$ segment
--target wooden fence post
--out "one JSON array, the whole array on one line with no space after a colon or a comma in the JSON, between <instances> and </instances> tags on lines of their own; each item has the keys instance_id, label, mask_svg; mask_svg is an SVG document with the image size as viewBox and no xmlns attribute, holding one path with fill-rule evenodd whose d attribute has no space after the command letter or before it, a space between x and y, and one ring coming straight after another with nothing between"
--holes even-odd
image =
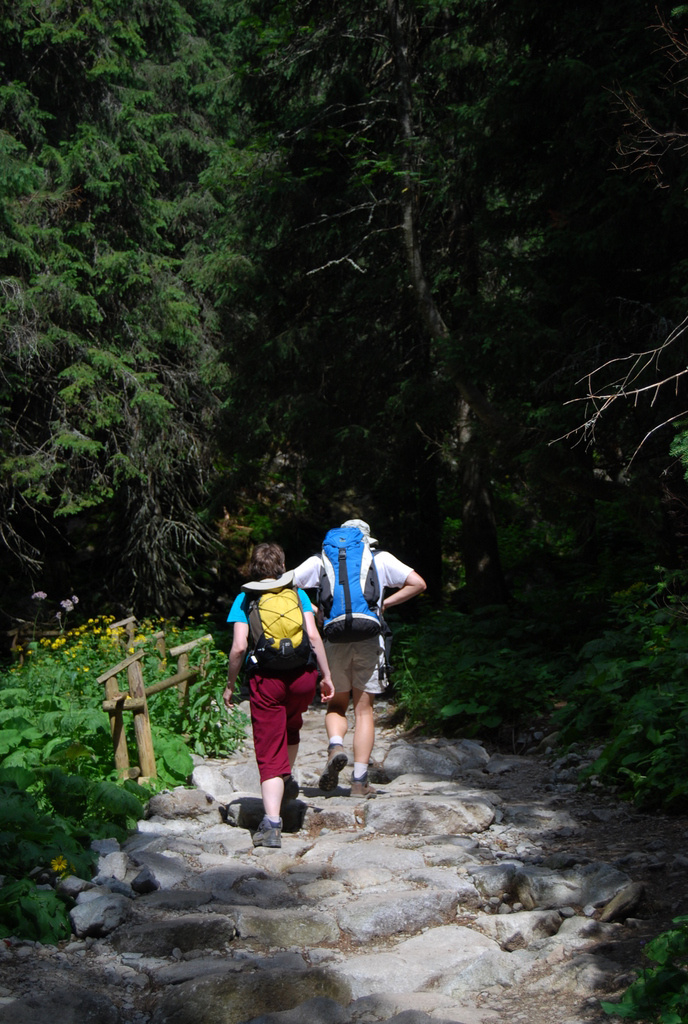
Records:
<instances>
[{"instance_id":1,"label":"wooden fence post","mask_svg":"<svg viewBox=\"0 0 688 1024\"><path fill-rule=\"evenodd\" d=\"M188 699L189 682L191 677L189 670L189 661L188 652L194 648L197 644L204 640L212 640L212 634L207 634L202 637L170 649L169 653L171 657L177 657L177 675L186 675L178 684L179 703L180 707L184 706Z\"/></svg>"},{"instance_id":2,"label":"wooden fence post","mask_svg":"<svg viewBox=\"0 0 688 1024\"><path fill-rule=\"evenodd\" d=\"M109 715L117 771L123 777L138 777L142 783L149 778L156 778L157 774L147 698L174 685L178 687L179 701L182 706L188 698L189 683L202 673L203 668L209 657L209 652L205 653L199 667L189 667L188 652L201 642L213 640L210 633L198 639L171 649L168 655L178 658L177 673L146 688L144 682L141 661L144 656L144 650L138 650L98 677L98 682L105 684L105 699L102 705ZM130 769L124 724L124 711L132 712L140 767ZM132 648L135 634L134 617L112 625L110 629L126 628L128 636L127 650ZM129 694L119 691L116 675L126 669ZM156 647L161 657L165 658L165 636L162 632L155 635Z\"/></svg>"},{"instance_id":3,"label":"wooden fence post","mask_svg":"<svg viewBox=\"0 0 688 1024\"><path fill-rule=\"evenodd\" d=\"M139 763L143 778L156 778L157 776L149 713L146 698L146 693L140 661L136 659L127 668L127 672L130 695L132 699L142 701L142 705L134 713L134 726L139 758Z\"/></svg>"},{"instance_id":4,"label":"wooden fence post","mask_svg":"<svg viewBox=\"0 0 688 1024\"><path fill-rule=\"evenodd\" d=\"M105 696L107 701L113 702L114 706L108 711L114 751L115 768L120 777L125 778L130 777L130 767L122 707L124 702L124 694L120 696L116 674L108 677L105 681Z\"/></svg>"}]
</instances>

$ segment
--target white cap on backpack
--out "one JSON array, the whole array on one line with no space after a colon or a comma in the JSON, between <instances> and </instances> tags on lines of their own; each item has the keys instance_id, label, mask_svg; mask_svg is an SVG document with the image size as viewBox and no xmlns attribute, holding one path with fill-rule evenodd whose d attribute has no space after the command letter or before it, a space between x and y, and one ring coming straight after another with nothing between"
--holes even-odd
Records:
<instances>
[{"instance_id":1,"label":"white cap on backpack","mask_svg":"<svg viewBox=\"0 0 688 1024\"><path fill-rule=\"evenodd\" d=\"M370 527L365 521L358 519L350 519L341 524L342 527L351 527L359 529L371 546L378 545L378 540L370 535Z\"/></svg>"},{"instance_id":2,"label":"white cap on backpack","mask_svg":"<svg viewBox=\"0 0 688 1024\"><path fill-rule=\"evenodd\" d=\"M258 581L251 581L244 584L242 588L245 591L268 591L277 590L291 584L293 580L294 574L293 569L284 573L278 579L269 578Z\"/></svg>"}]
</instances>

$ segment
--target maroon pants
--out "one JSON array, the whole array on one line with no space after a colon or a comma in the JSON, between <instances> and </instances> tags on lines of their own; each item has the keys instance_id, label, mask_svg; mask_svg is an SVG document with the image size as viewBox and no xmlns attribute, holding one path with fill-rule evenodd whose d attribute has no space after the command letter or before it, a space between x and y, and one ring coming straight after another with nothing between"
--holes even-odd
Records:
<instances>
[{"instance_id":1,"label":"maroon pants","mask_svg":"<svg viewBox=\"0 0 688 1024\"><path fill-rule=\"evenodd\" d=\"M318 673L315 668L307 670L298 669L277 677L254 675L250 680L250 704L255 753L261 781L290 774L290 769L287 747L299 742L304 713L314 698Z\"/></svg>"}]
</instances>

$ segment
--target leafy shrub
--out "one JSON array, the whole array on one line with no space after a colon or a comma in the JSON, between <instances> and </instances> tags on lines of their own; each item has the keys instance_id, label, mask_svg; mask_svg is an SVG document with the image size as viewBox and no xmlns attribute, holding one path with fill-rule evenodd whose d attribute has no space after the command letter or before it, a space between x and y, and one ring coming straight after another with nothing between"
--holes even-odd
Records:
<instances>
[{"instance_id":1,"label":"leafy shrub","mask_svg":"<svg viewBox=\"0 0 688 1024\"><path fill-rule=\"evenodd\" d=\"M226 676L226 659L208 638L189 652L189 662L200 670L200 679L189 687L189 701L182 707L176 686L150 696L149 707L158 778L145 785L116 777L108 717L101 707L105 692L97 677L137 650L143 650L143 670L147 687L174 674L159 646L161 628L164 624L166 641L174 647L206 635L202 626L155 622L144 623L132 641L120 631L111 632L108 619L99 619L29 644L24 665L11 667L0 678L0 862L4 874L0 891L0 936L14 935L51 942L70 935L67 908L52 889L37 886L34 879L72 873L89 878L96 858L90 848L92 839L112 836L124 839L142 815L145 804L157 787L186 784L193 768L191 750L210 756L226 756L243 741L247 717L235 709L228 722L221 696Z\"/></svg>"},{"instance_id":2,"label":"leafy shrub","mask_svg":"<svg viewBox=\"0 0 688 1024\"><path fill-rule=\"evenodd\" d=\"M569 663L565 654L552 656L537 638L532 623L501 609L486 609L470 616L453 610L432 613L417 626L400 628L395 631L395 682L400 707L405 711L410 722L422 722L430 729L462 731L466 736L507 727L515 729L527 718L550 710L557 678Z\"/></svg>"},{"instance_id":3,"label":"leafy shrub","mask_svg":"<svg viewBox=\"0 0 688 1024\"><path fill-rule=\"evenodd\" d=\"M602 1002L602 1007L608 1014L626 1019L655 1021L661 1024L687 1024L688 1017L688 916L676 917L673 922L677 927L661 934L646 946L645 955L658 966L642 970L637 978L626 991L619 1003Z\"/></svg>"},{"instance_id":4,"label":"leafy shrub","mask_svg":"<svg viewBox=\"0 0 688 1024\"><path fill-rule=\"evenodd\" d=\"M555 714L555 723L561 727L561 739L564 744L582 740L591 745L604 742L603 752L585 774L598 776L619 787L620 793L638 804L677 810L688 806L688 782L685 778L685 752L688 741L688 685L685 670L688 659L688 632L673 600L667 601L662 589L638 585L614 598L615 622L598 639L585 645L579 655L579 668L563 682L564 706Z\"/></svg>"},{"instance_id":5,"label":"leafy shrub","mask_svg":"<svg viewBox=\"0 0 688 1024\"><path fill-rule=\"evenodd\" d=\"M42 942L55 943L70 936L71 932L65 905L53 889L39 889L30 879L21 879L3 883L0 893L0 938L16 936Z\"/></svg>"},{"instance_id":6,"label":"leafy shrub","mask_svg":"<svg viewBox=\"0 0 688 1024\"><path fill-rule=\"evenodd\" d=\"M236 708L228 719L222 700L226 676L226 656L215 648L203 625L189 622L183 628L173 621L149 620L140 624L132 641L122 628L111 631L109 618L92 619L70 631L30 643L25 664L10 669L0 680L0 766L36 767L40 764L59 765L72 773L93 778L106 778L113 772L113 755L108 718L101 706L105 691L97 678L130 654L143 650L142 668L147 687L174 674L176 666L168 664L168 656L158 648L163 630L168 650L195 640L203 641L189 653L189 665L200 670L200 676L189 686L188 701L181 706L176 686L150 696L149 709L160 786L184 785L192 771L191 751L204 756L227 756L242 743L248 719ZM120 689L126 689L126 679L121 680Z\"/></svg>"}]
</instances>

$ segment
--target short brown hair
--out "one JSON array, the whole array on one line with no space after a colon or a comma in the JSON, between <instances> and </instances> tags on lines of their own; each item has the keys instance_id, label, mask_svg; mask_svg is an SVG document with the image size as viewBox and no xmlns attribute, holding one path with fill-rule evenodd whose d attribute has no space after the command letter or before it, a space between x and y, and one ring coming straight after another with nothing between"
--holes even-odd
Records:
<instances>
[{"instance_id":1,"label":"short brown hair","mask_svg":"<svg viewBox=\"0 0 688 1024\"><path fill-rule=\"evenodd\" d=\"M252 553L249 569L249 574L252 580L259 580L269 578L278 578L285 570L285 553L281 546L273 542L264 542L255 546Z\"/></svg>"}]
</instances>

